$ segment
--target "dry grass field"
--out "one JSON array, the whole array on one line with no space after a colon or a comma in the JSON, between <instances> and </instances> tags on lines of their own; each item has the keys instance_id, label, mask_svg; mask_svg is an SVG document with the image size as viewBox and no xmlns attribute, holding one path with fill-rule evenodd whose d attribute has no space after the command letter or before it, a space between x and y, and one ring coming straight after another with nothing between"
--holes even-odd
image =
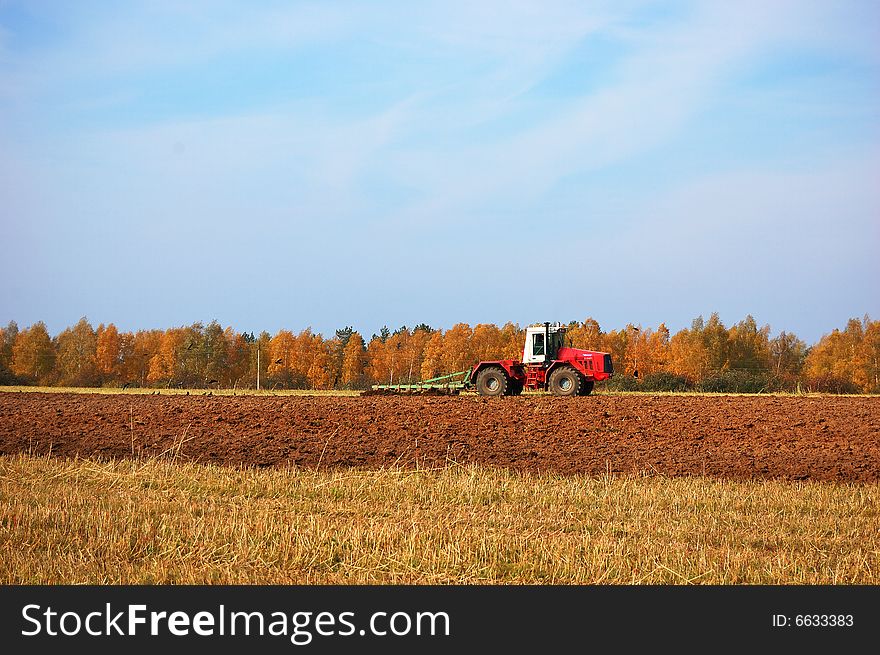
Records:
<instances>
[{"instance_id":1,"label":"dry grass field","mask_svg":"<svg viewBox=\"0 0 880 655\"><path fill-rule=\"evenodd\" d=\"M732 481L698 477L594 476L535 474L452 463L439 469L321 470L219 467L177 460L172 452L161 458L115 460L65 459L21 454L0 456L0 583L7 584L358 584L362 583L487 584L877 584L880 580L880 485L778 481Z\"/></svg>"}]
</instances>

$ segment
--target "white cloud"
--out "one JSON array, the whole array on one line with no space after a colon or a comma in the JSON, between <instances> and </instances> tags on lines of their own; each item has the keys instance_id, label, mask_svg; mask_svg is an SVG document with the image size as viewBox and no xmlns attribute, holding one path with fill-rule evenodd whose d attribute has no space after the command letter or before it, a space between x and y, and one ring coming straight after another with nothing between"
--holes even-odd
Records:
<instances>
[{"instance_id":1,"label":"white cloud","mask_svg":"<svg viewBox=\"0 0 880 655\"><path fill-rule=\"evenodd\" d=\"M182 67L209 63L213 58L250 51L265 52L291 50L310 44L341 38L357 25L360 11L320 3L289 6L263 7L249 3L157 3L147 2L102 6L100 10L75 5L56 7L51 11L38 12L42 19L55 23L58 34L51 43L38 50L20 54L7 48L5 59L0 57L2 77L15 82L9 84L20 97L33 97L53 90L58 84L76 80L104 79L148 72L170 72ZM0 32L0 56L4 52Z\"/></svg>"},{"instance_id":2,"label":"white cloud","mask_svg":"<svg viewBox=\"0 0 880 655\"><path fill-rule=\"evenodd\" d=\"M602 306L613 305L621 289L626 289L626 301L633 315L649 324L681 315L683 307L693 315L728 308L727 320L738 320L748 313L775 326L790 329L799 324L826 325L843 317L877 310L877 296L872 290L880 276L880 262L874 253L880 241L880 190L872 181L880 177L880 155L873 149L824 153L824 161L808 168L786 170L757 167L690 178L663 194L631 202L624 225L601 231L590 238L572 236L559 246L558 258L568 275L577 279L592 277L595 261L581 255L598 249L608 272L584 286L594 288ZM814 341L821 335L816 331L803 335Z\"/></svg>"},{"instance_id":3,"label":"white cloud","mask_svg":"<svg viewBox=\"0 0 880 655\"><path fill-rule=\"evenodd\" d=\"M207 261L206 240L222 255L272 269L280 281L297 265L288 254L294 243L307 263L320 263L329 241L335 255L382 273L408 256L430 271L407 281L387 274L369 297L378 313L394 294L410 296L437 315L520 306L525 296L544 314L577 302L626 308L622 321L670 320L671 302L690 292L699 303L725 295L716 289L724 277L692 274L746 251L759 265L783 275L796 259L775 258L777 233L790 240L782 253L831 248L842 265L876 271L866 259L866 244L876 241L876 136L859 155L828 146L829 166L810 171L784 170L795 158L783 151L767 166L747 157L722 159L713 174L679 169L674 177L679 186L658 197L635 184L614 210L628 219L606 229L599 242L568 233L555 266L565 278L555 299L542 276L537 282L491 271L492 262L474 261L467 249L524 243L531 223L554 218L539 213L525 225L523 214L546 205L567 177L608 174L686 136L696 117L729 90L727 83L770 52L804 46L877 61L867 25L853 26L851 4L790 2L696 3L661 19L652 19L655 3L586 3L464 2L349 4L128 3L90 15L73 4L47 12L72 11L66 41L24 54L0 47L0 171L14 172L15 190L2 193L36 225L53 225L52 239L33 239L59 269L74 237L99 236L98 222L112 244L165 239L199 264ZM195 120L171 111L126 116L125 127L83 127L46 119L45 108L63 82L65 108L100 117L138 101L136 73L149 72L159 79L181 68L261 52L289 52L303 45L321 45L309 51L328 73L362 53L400 60L401 66L375 70L377 96L343 107L318 88L309 101L282 98L243 113L227 104L206 107L211 117ZM560 98L540 95L539 86L574 50L594 38L613 51L596 83ZM449 275L465 270L492 280L491 299L449 292ZM828 291L828 271L796 269L810 285ZM316 299L325 298L347 270L308 290ZM809 110L826 116L838 110L835 97ZM773 102L775 87L738 102ZM631 307L655 307L659 320L637 315ZM584 200L584 193L568 192L573 214ZM382 186L406 191L390 203ZM831 215L843 228L829 234L826 223ZM601 261L582 256L598 247ZM746 280L732 280L728 295ZM87 252L99 239L83 240Z\"/></svg>"},{"instance_id":4,"label":"white cloud","mask_svg":"<svg viewBox=\"0 0 880 655\"><path fill-rule=\"evenodd\" d=\"M807 42L823 29L830 11L822 7L814 11L796 2L699 4L692 15L662 24L627 27L624 17L606 18L606 32L627 40L631 50L607 86L586 92L581 98L547 107L541 120L505 137L468 144L437 144L397 151L392 171L407 185L421 190L425 201L393 220L404 221L443 215L448 220L472 221L471 209L493 199L509 207L536 201L567 175L598 170L641 155L682 135L690 121L710 104L729 77L776 48ZM482 103L479 95L466 97L442 115L425 106L419 122L454 138L461 127L491 121L511 108L509 96L500 104ZM562 38L588 38L593 23L573 21L576 28L562 32ZM536 47L531 55L549 65L555 59ZM842 40L840 32L823 36L824 42ZM500 54L503 38L492 42Z\"/></svg>"}]
</instances>

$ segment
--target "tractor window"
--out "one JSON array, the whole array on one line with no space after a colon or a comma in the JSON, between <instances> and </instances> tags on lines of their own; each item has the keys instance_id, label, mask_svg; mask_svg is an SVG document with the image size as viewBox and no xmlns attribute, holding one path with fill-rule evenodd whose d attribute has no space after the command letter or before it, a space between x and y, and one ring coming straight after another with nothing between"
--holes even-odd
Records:
<instances>
[{"instance_id":1,"label":"tractor window","mask_svg":"<svg viewBox=\"0 0 880 655\"><path fill-rule=\"evenodd\" d=\"M540 333L533 334L533 356L543 356L545 352L544 334Z\"/></svg>"},{"instance_id":2,"label":"tractor window","mask_svg":"<svg viewBox=\"0 0 880 655\"><path fill-rule=\"evenodd\" d=\"M603 366L604 371L610 375L613 373L613 368L611 356L610 354L605 354L604 357L604 368Z\"/></svg>"}]
</instances>

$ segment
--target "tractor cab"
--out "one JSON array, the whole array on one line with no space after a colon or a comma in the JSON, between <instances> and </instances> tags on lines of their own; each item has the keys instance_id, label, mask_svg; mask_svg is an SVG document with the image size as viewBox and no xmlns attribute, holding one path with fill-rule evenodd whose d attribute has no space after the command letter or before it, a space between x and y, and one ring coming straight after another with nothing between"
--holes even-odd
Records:
<instances>
[{"instance_id":1,"label":"tractor cab","mask_svg":"<svg viewBox=\"0 0 880 655\"><path fill-rule=\"evenodd\" d=\"M523 356L522 360L523 364L541 364L548 363L556 359L559 349L564 346L564 336L567 328L560 323L546 323L527 327Z\"/></svg>"}]
</instances>

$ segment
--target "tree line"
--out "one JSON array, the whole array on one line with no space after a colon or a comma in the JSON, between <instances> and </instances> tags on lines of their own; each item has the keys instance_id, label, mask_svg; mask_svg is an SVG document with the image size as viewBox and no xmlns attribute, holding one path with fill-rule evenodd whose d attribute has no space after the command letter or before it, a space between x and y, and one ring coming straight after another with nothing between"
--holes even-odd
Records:
<instances>
[{"instance_id":1,"label":"tree line","mask_svg":"<svg viewBox=\"0 0 880 655\"><path fill-rule=\"evenodd\" d=\"M274 335L240 332L215 322L159 330L119 331L113 323L93 327L86 317L52 337L42 321L21 330L13 320L0 331L0 384L58 386L254 389L259 378L262 389L361 389L375 383L413 382L467 369L479 359L521 359L526 329L516 324L458 324L444 331L425 324L391 330L385 326L368 340L348 325L328 339L307 329L297 333L282 329ZM771 337L770 326L759 327L751 315L727 328L715 312L706 320L701 316L673 335L662 322L657 328L628 325L624 329L604 331L593 318L569 323L566 339L572 346L612 353L616 375L607 385L612 389L735 391L818 391L840 393L880 393L880 321L852 319L811 346L785 330Z\"/></svg>"}]
</instances>

